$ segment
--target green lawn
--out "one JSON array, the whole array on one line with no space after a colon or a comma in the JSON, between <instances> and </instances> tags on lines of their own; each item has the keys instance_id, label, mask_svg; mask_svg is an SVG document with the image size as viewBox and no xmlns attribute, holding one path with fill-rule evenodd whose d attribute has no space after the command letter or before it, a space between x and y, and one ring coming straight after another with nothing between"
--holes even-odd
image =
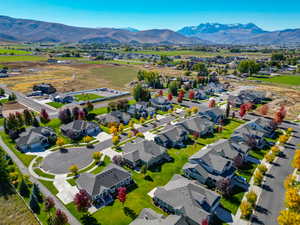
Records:
<instances>
[{"instance_id":1,"label":"green lawn","mask_svg":"<svg viewBox=\"0 0 300 225\"><path fill-rule=\"evenodd\" d=\"M0 118L0 126L1 128L4 124L4 118Z\"/></svg>"},{"instance_id":2,"label":"green lawn","mask_svg":"<svg viewBox=\"0 0 300 225\"><path fill-rule=\"evenodd\" d=\"M51 174L46 173L39 168L35 168L34 171L36 174L42 177L53 179L55 178L55 176Z\"/></svg>"},{"instance_id":3,"label":"green lawn","mask_svg":"<svg viewBox=\"0 0 300 225\"><path fill-rule=\"evenodd\" d=\"M48 102L50 103L45 103L55 108L60 108L64 106L65 104L64 103L56 102Z\"/></svg>"},{"instance_id":4,"label":"green lawn","mask_svg":"<svg viewBox=\"0 0 300 225\"><path fill-rule=\"evenodd\" d=\"M105 156L104 159L103 163L92 171L91 173L93 174L97 174L101 172L104 168L110 164L111 162L110 158L107 156Z\"/></svg>"},{"instance_id":5,"label":"green lawn","mask_svg":"<svg viewBox=\"0 0 300 225\"><path fill-rule=\"evenodd\" d=\"M151 208L160 213L164 213L160 209L154 206L151 199L147 194L149 192L155 187L164 185L172 178L174 174L181 174L183 165L187 162L189 157L198 151L207 144L213 143L215 141L222 138L228 138L232 133L235 128L243 123L240 121L234 120L225 126L222 133L217 133L211 137L205 138L206 139L199 138L196 144L190 145L183 149L172 149L168 150L169 155L174 158L174 162L165 163L160 167L156 167L156 171L148 171L147 174L152 178L152 182L144 179L144 175L133 171L132 174L134 180L137 185L137 188L129 192L124 207L117 199L111 206L107 206L93 214L94 217L103 225L107 225L111 224L118 225L128 225L133 219L124 214L123 208L127 207L132 210L137 216L143 208ZM68 209L79 219L83 214L77 212L73 203L67 205Z\"/></svg>"},{"instance_id":6,"label":"green lawn","mask_svg":"<svg viewBox=\"0 0 300 225\"><path fill-rule=\"evenodd\" d=\"M36 156L32 155L27 155L23 153L22 153L15 148L15 144L10 138L7 134L4 133L4 131L0 131L0 135L3 141L14 153L24 164L24 165L28 167L30 163Z\"/></svg>"},{"instance_id":7,"label":"green lawn","mask_svg":"<svg viewBox=\"0 0 300 225\"><path fill-rule=\"evenodd\" d=\"M29 56L0 56L0 62L13 62L30 61L43 61L47 60L47 58L42 56L31 56L27 55Z\"/></svg>"},{"instance_id":8,"label":"green lawn","mask_svg":"<svg viewBox=\"0 0 300 225\"><path fill-rule=\"evenodd\" d=\"M223 207L224 208L228 210L233 214L235 215L240 205L245 192L244 191L244 190L240 188L236 188L232 191L234 191L234 194L230 195L228 198L222 197L221 200L221 204Z\"/></svg>"},{"instance_id":9,"label":"green lawn","mask_svg":"<svg viewBox=\"0 0 300 225\"><path fill-rule=\"evenodd\" d=\"M239 175L243 177L248 181L246 182L249 182L257 166L257 164L248 162L243 168L238 170L237 173Z\"/></svg>"},{"instance_id":10,"label":"green lawn","mask_svg":"<svg viewBox=\"0 0 300 225\"><path fill-rule=\"evenodd\" d=\"M6 99L1 99L0 102L2 104L6 103L10 100Z\"/></svg>"},{"instance_id":11,"label":"green lawn","mask_svg":"<svg viewBox=\"0 0 300 225\"><path fill-rule=\"evenodd\" d=\"M21 55L32 54L32 52L28 51L19 50L13 49L0 49L0 55L8 55L12 54L17 55Z\"/></svg>"},{"instance_id":12,"label":"green lawn","mask_svg":"<svg viewBox=\"0 0 300 225\"><path fill-rule=\"evenodd\" d=\"M39 180L53 195L55 195L59 192L58 191L51 181Z\"/></svg>"},{"instance_id":13,"label":"green lawn","mask_svg":"<svg viewBox=\"0 0 300 225\"><path fill-rule=\"evenodd\" d=\"M90 113L93 113L97 115L104 114L108 113L107 107L100 107L102 108L98 108L91 111Z\"/></svg>"},{"instance_id":14,"label":"green lawn","mask_svg":"<svg viewBox=\"0 0 300 225\"><path fill-rule=\"evenodd\" d=\"M101 98L104 98L104 96L96 95L98 94L89 93L85 93L83 94L79 94L74 96L77 101L89 101Z\"/></svg>"},{"instance_id":15,"label":"green lawn","mask_svg":"<svg viewBox=\"0 0 300 225\"><path fill-rule=\"evenodd\" d=\"M258 80L262 81L267 82L278 84L281 84L295 86L300 86L300 75L279 75L281 76L276 76L268 78L259 78L253 77L248 79L253 80Z\"/></svg>"}]
</instances>

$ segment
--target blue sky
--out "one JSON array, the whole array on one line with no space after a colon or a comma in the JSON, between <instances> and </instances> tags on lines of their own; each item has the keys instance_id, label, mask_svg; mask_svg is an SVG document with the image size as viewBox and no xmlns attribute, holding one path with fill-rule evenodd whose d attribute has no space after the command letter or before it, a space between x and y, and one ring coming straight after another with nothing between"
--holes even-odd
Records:
<instances>
[{"instance_id":1,"label":"blue sky","mask_svg":"<svg viewBox=\"0 0 300 225\"><path fill-rule=\"evenodd\" d=\"M99 0L2 0L0 7L0 15L13 16L11 17L34 19L46 21L62 23L70 25L86 27L134 27L140 29L165 28L176 30L188 25L197 25L200 23L212 22L229 23L245 23L252 22L267 30L276 30L290 28L300 28L300 0L287 0L283 1L273 0L209 0L171 0L167 1L161 0L105 0L107 1Z\"/></svg>"}]
</instances>

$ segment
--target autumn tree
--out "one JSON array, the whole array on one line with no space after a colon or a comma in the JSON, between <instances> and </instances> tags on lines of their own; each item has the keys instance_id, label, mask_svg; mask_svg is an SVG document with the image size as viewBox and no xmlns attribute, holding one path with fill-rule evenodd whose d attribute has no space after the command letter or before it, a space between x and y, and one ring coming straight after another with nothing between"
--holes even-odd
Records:
<instances>
[{"instance_id":1,"label":"autumn tree","mask_svg":"<svg viewBox=\"0 0 300 225\"><path fill-rule=\"evenodd\" d=\"M280 151L279 147L277 146L272 146L271 148L271 152L275 155L277 155Z\"/></svg>"},{"instance_id":2,"label":"autumn tree","mask_svg":"<svg viewBox=\"0 0 300 225\"><path fill-rule=\"evenodd\" d=\"M74 199L74 203L76 206L78 211L85 212L87 211L90 206L91 208L91 199L89 195L86 191L86 190L81 189L75 196Z\"/></svg>"},{"instance_id":3,"label":"autumn tree","mask_svg":"<svg viewBox=\"0 0 300 225\"><path fill-rule=\"evenodd\" d=\"M168 100L171 101L172 101L173 97L172 93L169 93L167 97Z\"/></svg>"},{"instance_id":4,"label":"autumn tree","mask_svg":"<svg viewBox=\"0 0 300 225\"><path fill-rule=\"evenodd\" d=\"M111 126L109 130L109 133L115 135L117 135L118 131L118 128L115 126Z\"/></svg>"},{"instance_id":5,"label":"autumn tree","mask_svg":"<svg viewBox=\"0 0 300 225\"><path fill-rule=\"evenodd\" d=\"M121 187L117 189L117 198L124 206L124 204L126 200L126 189L125 187Z\"/></svg>"},{"instance_id":6,"label":"autumn tree","mask_svg":"<svg viewBox=\"0 0 300 225\"><path fill-rule=\"evenodd\" d=\"M192 90L190 90L189 93L189 99L192 100L193 100L195 96L195 92Z\"/></svg>"},{"instance_id":7,"label":"autumn tree","mask_svg":"<svg viewBox=\"0 0 300 225\"><path fill-rule=\"evenodd\" d=\"M279 138L280 145L281 144L285 144L288 140L289 137L286 135L281 135Z\"/></svg>"},{"instance_id":8,"label":"autumn tree","mask_svg":"<svg viewBox=\"0 0 300 225\"><path fill-rule=\"evenodd\" d=\"M237 155L234 159L233 162L235 167L238 168L242 168L244 164L244 161L241 155Z\"/></svg>"},{"instance_id":9,"label":"autumn tree","mask_svg":"<svg viewBox=\"0 0 300 225\"><path fill-rule=\"evenodd\" d=\"M55 203L53 198L49 196L45 198L44 205L45 207L44 208L46 212L50 212L55 206Z\"/></svg>"},{"instance_id":10,"label":"autumn tree","mask_svg":"<svg viewBox=\"0 0 300 225\"><path fill-rule=\"evenodd\" d=\"M64 225L68 223L68 219L66 215L62 210L58 209L57 208L54 219L53 220L53 225Z\"/></svg>"},{"instance_id":11,"label":"autumn tree","mask_svg":"<svg viewBox=\"0 0 300 225\"><path fill-rule=\"evenodd\" d=\"M194 107L191 108L191 110L192 114L196 114L198 112L198 108L194 106Z\"/></svg>"},{"instance_id":12,"label":"autumn tree","mask_svg":"<svg viewBox=\"0 0 300 225\"><path fill-rule=\"evenodd\" d=\"M83 142L85 143L89 143L94 139L90 136L86 136L83 138Z\"/></svg>"},{"instance_id":13,"label":"autumn tree","mask_svg":"<svg viewBox=\"0 0 300 225\"><path fill-rule=\"evenodd\" d=\"M275 159L276 156L272 153L268 153L265 157L265 159L268 163L272 163Z\"/></svg>"},{"instance_id":14,"label":"autumn tree","mask_svg":"<svg viewBox=\"0 0 300 225\"><path fill-rule=\"evenodd\" d=\"M125 127L123 123L120 123L118 128L119 132L123 133L122 132L124 131Z\"/></svg>"},{"instance_id":15,"label":"autumn tree","mask_svg":"<svg viewBox=\"0 0 300 225\"><path fill-rule=\"evenodd\" d=\"M285 201L286 207L292 210L300 210L300 199L299 190L296 188L290 188L286 191L285 196Z\"/></svg>"},{"instance_id":16,"label":"autumn tree","mask_svg":"<svg viewBox=\"0 0 300 225\"><path fill-rule=\"evenodd\" d=\"M296 212L286 209L281 211L277 219L278 224L281 225L299 225L300 223L300 214Z\"/></svg>"},{"instance_id":17,"label":"autumn tree","mask_svg":"<svg viewBox=\"0 0 300 225\"><path fill-rule=\"evenodd\" d=\"M215 107L216 103L215 99L210 99L208 103L208 107L211 108Z\"/></svg>"},{"instance_id":18,"label":"autumn tree","mask_svg":"<svg viewBox=\"0 0 300 225\"><path fill-rule=\"evenodd\" d=\"M78 169L77 165L73 164L75 165L71 165L69 168L69 170L72 174L76 176L78 173Z\"/></svg>"},{"instance_id":19,"label":"autumn tree","mask_svg":"<svg viewBox=\"0 0 300 225\"><path fill-rule=\"evenodd\" d=\"M267 115L269 110L269 108L268 104L265 104L261 106L259 110L260 114L263 115Z\"/></svg>"},{"instance_id":20,"label":"autumn tree","mask_svg":"<svg viewBox=\"0 0 300 225\"><path fill-rule=\"evenodd\" d=\"M240 208L242 217L246 218L250 218L249 217L252 213L252 208L251 204L247 201L243 200L240 206Z\"/></svg>"},{"instance_id":21,"label":"autumn tree","mask_svg":"<svg viewBox=\"0 0 300 225\"><path fill-rule=\"evenodd\" d=\"M123 164L123 160L122 156L118 155L114 155L116 156L113 156L112 160L114 164L121 166Z\"/></svg>"},{"instance_id":22,"label":"autumn tree","mask_svg":"<svg viewBox=\"0 0 300 225\"><path fill-rule=\"evenodd\" d=\"M300 170L300 149L298 150L296 150L293 158L292 165L292 166L298 170Z\"/></svg>"},{"instance_id":23,"label":"autumn tree","mask_svg":"<svg viewBox=\"0 0 300 225\"><path fill-rule=\"evenodd\" d=\"M290 175L287 176L284 181L284 185L285 189L287 189L292 188L295 184L296 179L295 176L294 176L290 174Z\"/></svg>"},{"instance_id":24,"label":"autumn tree","mask_svg":"<svg viewBox=\"0 0 300 225\"><path fill-rule=\"evenodd\" d=\"M62 147L65 143L65 141L62 137L58 137L56 141L56 145L60 147L62 150Z\"/></svg>"},{"instance_id":25,"label":"autumn tree","mask_svg":"<svg viewBox=\"0 0 300 225\"><path fill-rule=\"evenodd\" d=\"M228 195L230 193L231 187L231 182L229 178L224 178L220 179L218 182L217 180L216 187L218 191L220 191L222 195Z\"/></svg>"},{"instance_id":26,"label":"autumn tree","mask_svg":"<svg viewBox=\"0 0 300 225\"><path fill-rule=\"evenodd\" d=\"M257 165L259 166L257 167L259 171L263 174L265 174L267 170L267 169L266 165L262 164L259 164L261 165Z\"/></svg>"},{"instance_id":27,"label":"autumn tree","mask_svg":"<svg viewBox=\"0 0 300 225\"><path fill-rule=\"evenodd\" d=\"M40 115L40 121L44 124L48 123L50 120L49 116L46 110L44 109L42 109Z\"/></svg>"},{"instance_id":28,"label":"autumn tree","mask_svg":"<svg viewBox=\"0 0 300 225\"><path fill-rule=\"evenodd\" d=\"M112 142L114 145L118 145L120 141L120 139L118 135L114 135L112 138Z\"/></svg>"},{"instance_id":29,"label":"autumn tree","mask_svg":"<svg viewBox=\"0 0 300 225\"><path fill-rule=\"evenodd\" d=\"M254 172L254 184L260 186L262 183L263 179L263 175L259 170L256 170L255 174Z\"/></svg>"},{"instance_id":30,"label":"autumn tree","mask_svg":"<svg viewBox=\"0 0 300 225\"><path fill-rule=\"evenodd\" d=\"M250 191L246 194L246 198L248 202L252 205L252 208L255 204L257 199L257 195L254 191Z\"/></svg>"},{"instance_id":31,"label":"autumn tree","mask_svg":"<svg viewBox=\"0 0 300 225\"><path fill-rule=\"evenodd\" d=\"M92 157L95 161L97 165L100 161L103 154L102 152L94 152L92 155Z\"/></svg>"},{"instance_id":32,"label":"autumn tree","mask_svg":"<svg viewBox=\"0 0 300 225\"><path fill-rule=\"evenodd\" d=\"M245 116L246 112L246 105L244 104L243 103L240 107L239 115L243 118Z\"/></svg>"}]
</instances>

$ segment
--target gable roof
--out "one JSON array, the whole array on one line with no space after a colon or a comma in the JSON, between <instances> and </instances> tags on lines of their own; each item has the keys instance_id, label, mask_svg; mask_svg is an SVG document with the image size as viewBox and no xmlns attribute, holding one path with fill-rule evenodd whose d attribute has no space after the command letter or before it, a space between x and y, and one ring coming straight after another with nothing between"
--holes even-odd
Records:
<instances>
[{"instance_id":1,"label":"gable roof","mask_svg":"<svg viewBox=\"0 0 300 225\"><path fill-rule=\"evenodd\" d=\"M127 171L121 167L118 166L114 164L110 164L110 165L106 167L103 171L96 175L88 173L82 173L79 178L78 177L77 183L79 187L86 190L91 196L95 196L102 193L104 191L111 188L115 185L131 177L131 174Z\"/></svg>"},{"instance_id":2,"label":"gable roof","mask_svg":"<svg viewBox=\"0 0 300 225\"><path fill-rule=\"evenodd\" d=\"M36 143L40 143L43 139L48 138L51 134L55 134L52 128L46 127L30 127L32 128L27 128L25 132L21 133L19 138L16 140L16 144L19 146L26 145L31 145Z\"/></svg>"},{"instance_id":3,"label":"gable roof","mask_svg":"<svg viewBox=\"0 0 300 225\"><path fill-rule=\"evenodd\" d=\"M163 147L157 144L153 141L145 140L142 141L137 143L128 143L124 146L122 147L123 151L123 157L128 160L134 162L141 160L145 162L148 162L153 159L165 153L166 149Z\"/></svg>"},{"instance_id":4,"label":"gable roof","mask_svg":"<svg viewBox=\"0 0 300 225\"><path fill-rule=\"evenodd\" d=\"M71 130L80 132L84 130L91 129L98 127L98 125L96 123L83 120L77 120L73 121L65 125L62 125L61 128L63 130Z\"/></svg>"},{"instance_id":5,"label":"gable roof","mask_svg":"<svg viewBox=\"0 0 300 225\"><path fill-rule=\"evenodd\" d=\"M159 134L156 138L158 138L163 141L168 141L166 140L175 141L175 142L180 139L182 135L186 135L187 133L187 131L181 126L175 126Z\"/></svg>"},{"instance_id":6,"label":"gable roof","mask_svg":"<svg viewBox=\"0 0 300 225\"><path fill-rule=\"evenodd\" d=\"M200 132L204 130L208 127L213 127L214 125L215 124L204 117L202 116L197 116L188 119L180 123L179 125L181 125L185 128L193 131Z\"/></svg>"},{"instance_id":7,"label":"gable roof","mask_svg":"<svg viewBox=\"0 0 300 225\"><path fill-rule=\"evenodd\" d=\"M172 179L163 187L158 187L154 193L154 197L157 198L171 206L175 209L180 210L184 216L186 216L196 222L202 221L202 220L207 218L210 214L211 207L212 207L220 200L220 196L216 193L210 190L209 190L193 181L190 180L180 175L174 175Z\"/></svg>"}]
</instances>

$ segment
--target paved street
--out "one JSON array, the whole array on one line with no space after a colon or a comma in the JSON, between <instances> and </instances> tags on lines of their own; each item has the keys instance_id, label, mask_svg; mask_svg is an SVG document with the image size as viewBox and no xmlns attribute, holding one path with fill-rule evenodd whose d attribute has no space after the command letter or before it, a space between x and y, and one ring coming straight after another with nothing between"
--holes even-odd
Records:
<instances>
[{"instance_id":1,"label":"paved street","mask_svg":"<svg viewBox=\"0 0 300 225\"><path fill-rule=\"evenodd\" d=\"M284 196L285 190L283 186L284 179L289 175L293 173L293 169L291 166L291 161L293 157L295 149L300 142L300 130L299 126L295 126L290 124L284 123L284 128L292 127L296 130L292 138L285 146L285 150L284 151L285 157L277 159L275 162L269 173L267 175L264 184L262 193L257 205L257 209L251 224L273 225L277 224L277 218L279 214L280 210L284 209Z\"/></svg>"}]
</instances>

